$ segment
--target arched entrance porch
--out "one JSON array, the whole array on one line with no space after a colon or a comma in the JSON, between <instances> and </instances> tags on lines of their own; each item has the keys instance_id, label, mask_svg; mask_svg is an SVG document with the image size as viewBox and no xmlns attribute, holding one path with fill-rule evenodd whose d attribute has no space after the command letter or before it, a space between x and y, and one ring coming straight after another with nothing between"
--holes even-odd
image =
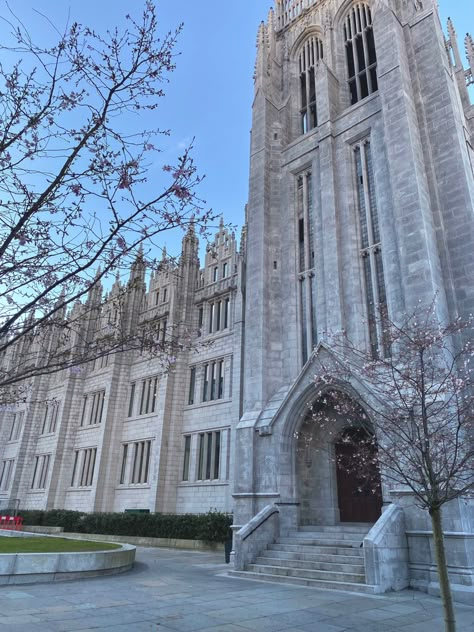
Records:
<instances>
[{"instance_id":1,"label":"arched entrance porch","mask_svg":"<svg viewBox=\"0 0 474 632\"><path fill-rule=\"evenodd\" d=\"M376 462L376 449L370 439L370 433L366 414L354 406L344 407L337 403L340 394L323 394L311 407L295 436L297 494L300 505L299 517L300 525L327 525L343 523L375 523L381 514L382 502L380 479Z\"/></svg>"}]
</instances>

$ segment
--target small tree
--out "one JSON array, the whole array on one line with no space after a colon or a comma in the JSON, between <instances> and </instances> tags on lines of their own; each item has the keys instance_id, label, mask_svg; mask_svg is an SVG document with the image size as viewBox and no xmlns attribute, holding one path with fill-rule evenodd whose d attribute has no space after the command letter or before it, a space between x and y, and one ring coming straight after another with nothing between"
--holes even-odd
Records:
<instances>
[{"instance_id":1,"label":"small tree","mask_svg":"<svg viewBox=\"0 0 474 632\"><path fill-rule=\"evenodd\" d=\"M354 460L341 460L337 465L359 476L372 477L373 491L380 482L402 485L413 493L418 505L430 513L440 588L445 613L446 631L455 631L455 618L448 574L442 523L442 506L459 497L472 495L474 490L474 350L472 321L442 325L436 317L436 305L434 301L429 309L418 308L399 325L385 318L385 346L389 352L385 357L374 357L354 345L344 336L332 337L333 361L329 364L321 361L316 377L317 386L325 392L325 401L347 420L348 425L365 431L365 440L360 441L360 432L343 434L343 441L353 441ZM328 425L327 407L315 405L313 414L315 423Z\"/></svg>"},{"instance_id":2,"label":"small tree","mask_svg":"<svg viewBox=\"0 0 474 632\"><path fill-rule=\"evenodd\" d=\"M156 254L156 237L175 228L195 226L202 232L211 218L194 192L200 180L188 147L173 165L159 162L159 137L170 135L167 130L143 128L148 113L156 114L175 61L174 47L181 28L159 35L155 5L148 0L139 19L127 15L125 29L113 29L102 35L87 27L73 22L50 48L36 45L19 19L12 15L10 22L13 44L1 43L2 61L0 65L0 263L0 366L0 400L6 402L18 400L31 378L81 364L110 351L136 347L163 352L163 341L158 338L153 325L132 330L125 322L114 320L114 336L102 334L100 344L90 345L90 337L81 330L86 310L95 310L92 318L97 318L97 302L83 300L109 274L128 268L142 245L141 259L145 266L147 253ZM22 363L2 363L12 351L25 353L34 347L37 356ZM130 285L114 295L116 315L131 289ZM153 172L153 188L146 184ZM74 353L67 342L75 340Z\"/></svg>"}]
</instances>

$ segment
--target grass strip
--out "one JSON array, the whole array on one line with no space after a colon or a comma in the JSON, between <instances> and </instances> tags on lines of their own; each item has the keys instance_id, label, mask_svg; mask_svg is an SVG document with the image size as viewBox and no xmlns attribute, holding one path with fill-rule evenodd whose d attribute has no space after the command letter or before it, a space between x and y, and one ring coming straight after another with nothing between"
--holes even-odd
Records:
<instances>
[{"instance_id":1,"label":"grass strip","mask_svg":"<svg viewBox=\"0 0 474 632\"><path fill-rule=\"evenodd\" d=\"M52 537L6 537L0 537L0 553L37 553L86 552L110 550L120 548L120 545L111 543L75 540L66 538Z\"/></svg>"}]
</instances>

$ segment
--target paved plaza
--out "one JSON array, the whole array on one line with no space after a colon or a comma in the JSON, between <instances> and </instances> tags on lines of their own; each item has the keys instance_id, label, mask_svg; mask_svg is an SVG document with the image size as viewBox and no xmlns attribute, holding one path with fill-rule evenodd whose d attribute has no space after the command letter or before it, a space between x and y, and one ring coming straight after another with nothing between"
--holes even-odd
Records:
<instances>
[{"instance_id":1,"label":"paved plaza","mask_svg":"<svg viewBox=\"0 0 474 632\"><path fill-rule=\"evenodd\" d=\"M280 631L307 632L342 632L346 631L379 632L398 630L405 632L443 632L441 603L438 599L413 591L377 596L369 596L250 581L225 576L226 567L222 562L223 554L191 552L165 549L140 548L137 553L137 563L133 571L121 575L56 583L0 587L0 629L7 631L66 632L80 630L98 630L138 632L191 632L197 630L213 632L276 632ZM471 632L474 628L474 607L457 604L458 632Z\"/></svg>"}]
</instances>

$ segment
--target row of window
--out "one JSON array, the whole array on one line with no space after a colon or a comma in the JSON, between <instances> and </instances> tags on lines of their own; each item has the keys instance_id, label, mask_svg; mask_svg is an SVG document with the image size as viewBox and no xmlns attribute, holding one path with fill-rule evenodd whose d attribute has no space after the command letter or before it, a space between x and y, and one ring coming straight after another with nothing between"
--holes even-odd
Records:
<instances>
[{"instance_id":1,"label":"row of window","mask_svg":"<svg viewBox=\"0 0 474 632\"><path fill-rule=\"evenodd\" d=\"M45 489L48 473L50 462L51 454L44 454L35 456L32 481L31 484L31 489Z\"/></svg>"},{"instance_id":2,"label":"row of window","mask_svg":"<svg viewBox=\"0 0 474 632\"><path fill-rule=\"evenodd\" d=\"M83 396L83 400L80 424L81 428L88 425L98 425L101 423L103 414L105 399L105 390L103 390Z\"/></svg>"},{"instance_id":3,"label":"row of window","mask_svg":"<svg viewBox=\"0 0 474 632\"><path fill-rule=\"evenodd\" d=\"M161 302L162 304L167 302L168 300L168 292L167 288L163 288L160 294L160 290L155 291L155 306L159 305L160 301L160 296L161 298Z\"/></svg>"},{"instance_id":4,"label":"row of window","mask_svg":"<svg viewBox=\"0 0 474 632\"><path fill-rule=\"evenodd\" d=\"M42 435L47 434L51 434L56 432L57 423L59 415L60 405L60 401L53 401L45 404L45 408L42 425L40 433Z\"/></svg>"},{"instance_id":5,"label":"row of window","mask_svg":"<svg viewBox=\"0 0 474 632\"><path fill-rule=\"evenodd\" d=\"M130 385L130 393L128 411L127 417L132 417L135 415L144 415L156 412L157 408L158 385L159 379L157 376L144 379L138 386L135 382ZM136 403L136 395L139 391L139 397ZM135 410L138 403L138 411Z\"/></svg>"},{"instance_id":6,"label":"row of window","mask_svg":"<svg viewBox=\"0 0 474 632\"><path fill-rule=\"evenodd\" d=\"M217 282L220 278L223 279L228 277L229 275L229 263L227 262L223 262L221 268L221 276L219 277L219 266L215 265L212 269L212 280L213 282Z\"/></svg>"},{"instance_id":7,"label":"row of window","mask_svg":"<svg viewBox=\"0 0 474 632\"><path fill-rule=\"evenodd\" d=\"M377 62L371 12L367 4L361 2L354 5L348 14L344 24L344 33L348 86L352 105L365 98L378 90L377 69ZM301 49L299 58L300 96L300 130L304 134L318 126L315 68L324 55L323 41L315 36L311 36L304 43Z\"/></svg>"},{"instance_id":8,"label":"row of window","mask_svg":"<svg viewBox=\"0 0 474 632\"><path fill-rule=\"evenodd\" d=\"M219 430L184 436L184 452L182 478L183 482L189 482L190 480L207 481L226 479L225 465L222 458L222 451L224 434L228 432ZM194 477L192 474L194 464ZM194 453L196 458L192 459Z\"/></svg>"},{"instance_id":9,"label":"row of window","mask_svg":"<svg viewBox=\"0 0 474 632\"><path fill-rule=\"evenodd\" d=\"M97 449L95 446L90 448L75 450L74 457L74 462L71 480L71 487L89 487L92 485L94 474L96 461Z\"/></svg>"},{"instance_id":10,"label":"row of window","mask_svg":"<svg viewBox=\"0 0 474 632\"><path fill-rule=\"evenodd\" d=\"M354 145L357 205L358 209L360 242L369 338L372 353L374 357L390 355L390 347L387 337L387 300L385 286L380 229L375 189L374 169L370 141L366 138ZM315 261L314 244L314 215L312 197L312 187L311 172L297 177L296 207L298 226L298 240L299 244L298 257L300 286L299 291L299 309L300 313L302 360L304 365L317 342L316 303L317 288L314 270Z\"/></svg>"},{"instance_id":11,"label":"row of window","mask_svg":"<svg viewBox=\"0 0 474 632\"><path fill-rule=\"evenodd\" d=\"M15 441L19 439L23 423L25 412L18 412L13 414L12 423L9 435L9 441Z\"/></svg>"},{"instance_id":12,"label":"row of window","mask_svg":"<svg viewBox=\"0 0 474 632\"><path fill-rule=\"evenodd\" d=\"M149 483L149 477L151 453L151 440L146 440L137 442L123 444L122 451L122 459L119 483L121 485L141 485Z\"/></svg>"},{"instance_id":13,"label":"row of window","mask_svg":"<svg viewBox=\"0 0 474 632\"><path fill-rule=\"evenodd\" d=\"M8 490L10 485L14 464L14 459L7 459L3 460L0 466L0 491L4 492Z\"/></svg>"},{"instance_id":14,"label":"row of window","mask_svg":"<svg viewBox=\"0 0 474 632\"><path fill-rule=\"evenodd\" d=\"M224 359L218 359L204 364L200 367L191 367L190 372L188 399L188 406L197 403L196 399L197 381L198 371L200 368L201 374L201 402L207 402L222 399L224 396Z\"/></svg>"}]
</instances>

